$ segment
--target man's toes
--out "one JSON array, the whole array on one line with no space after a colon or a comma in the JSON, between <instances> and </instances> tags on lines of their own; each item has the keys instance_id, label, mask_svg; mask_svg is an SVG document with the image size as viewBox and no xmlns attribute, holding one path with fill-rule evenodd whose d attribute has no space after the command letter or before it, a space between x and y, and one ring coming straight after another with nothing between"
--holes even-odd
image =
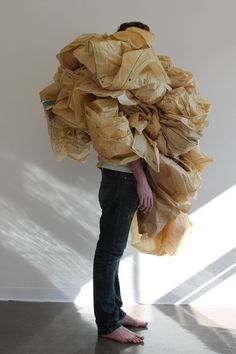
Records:
<instances>
[{"instance_id":1,"label":"man's toes","mask_svg":"<svg viewBox=\"0 0 236 354\"><path fill-rule=\"evenodd\" d=\"M138 333L132 332L132 338L133 338L137 341L139 342L144 340L144 337L137 334Z\"/></svg>"},{"instance_id":2,"label":"man's toes","mask_svg":"<svg viewBox=\"0 0 236 354\"><path fill-rule=\"evenodd\" d=\"M139 327L147 327L148 323L149 322L141 321L136 320L136 326Z\"/></svg>"},{"instance_id":3,"label":"man's toes","mask_svg":"<svg viewBox=\"0 0 236 354\"><path fill-rule=\"evenodd\" d=\"M118 328L111 333L109 334L103 335L103 337L112 339L122 343L142 343L143 341L144 336L140 336L134 332L129 330L126 328L122 326Z\"/></svg>"},{"instance_id":4,"label":"man's toes","mask_svg":"<svg viewBox=\"0 0 236 354\"><path fill-rule=\"evenodd\" d=\"M135 343L142 343L143 341L143 339L137 337L134 339Z\"/></svg>"},{"instance_id":5,"label":"man's toes","mask_svg":"<svg viewBox=\"0 0 236 354\"><path fill-rule=\"evenodd\" d=\"M135 336L132 336L130 339L130 341L134 343L139 343L143 341Z\"/></svg>"}]
</instances>

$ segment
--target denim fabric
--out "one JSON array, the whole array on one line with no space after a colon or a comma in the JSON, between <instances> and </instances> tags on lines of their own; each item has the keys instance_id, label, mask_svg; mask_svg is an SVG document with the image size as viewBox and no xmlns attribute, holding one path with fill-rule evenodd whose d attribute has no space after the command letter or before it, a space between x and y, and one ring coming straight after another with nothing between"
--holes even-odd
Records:
<instances>
[{"instance_id":1,"label":"denim fabric","mask_svg":"<svg viewBox=\"0 0 236 354\"><path fill-rule=\"evenodd\" d=\"M94 310L95 318L98 329L98 335L110 333L122 325L118 322L125 316L125 312L121 309L122 305L118 273L120 259L125 249L133 216L138 205L138 196L136 188L136 180L133 174L101 168L102 178L98 196L102 212L99 223L100 225L100 232L94 257L93 268L93 284Z\"/></svg>"}]
</instances>

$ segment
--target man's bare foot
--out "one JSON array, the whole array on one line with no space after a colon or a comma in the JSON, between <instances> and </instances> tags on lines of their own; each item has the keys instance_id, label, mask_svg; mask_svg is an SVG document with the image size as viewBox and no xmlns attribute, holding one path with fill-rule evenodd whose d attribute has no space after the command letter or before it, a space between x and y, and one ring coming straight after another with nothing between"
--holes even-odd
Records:
<instances>
[{"instance_id":1,"label":"man's bare foot","mask_svg":"<svg viewBox=\"0 0 236 354\"><path fill-rule=\"evenodd\" d=\"M147 327L148 323L149 322L138 320L137 320L133 318L127 314L126 314L124 318L120 321L121 324L125 326L142 327Z\"/></svg>"},{"instance_id":2,"label":"man's bare foot","mask_svg":"<svg viewBox=\"0 0 236 354\"><path fill-rule=\"evenodd\" d=\"M110 339L123 343L143 343L144 337L137 334L122 326L120 326L111 333L102 335L100 336L102 337Z\"/></svg>"}]
</instances>

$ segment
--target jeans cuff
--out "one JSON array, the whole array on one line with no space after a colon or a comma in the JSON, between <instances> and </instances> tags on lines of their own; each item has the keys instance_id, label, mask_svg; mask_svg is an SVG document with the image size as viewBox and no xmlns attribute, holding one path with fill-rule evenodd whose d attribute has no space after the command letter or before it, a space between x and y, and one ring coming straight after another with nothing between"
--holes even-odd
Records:
<instances>
[{"instance_id":1,"label":"jeans cuff","mask_svg":"<svg viewBox=\"0 0 236 354\"><path fill-rule=\"evenodd\" d=\"M124 312L121 308L120 310L120 316L119 321L120 321L126 316L126 312Z\"/></svg>"}]
</instances>

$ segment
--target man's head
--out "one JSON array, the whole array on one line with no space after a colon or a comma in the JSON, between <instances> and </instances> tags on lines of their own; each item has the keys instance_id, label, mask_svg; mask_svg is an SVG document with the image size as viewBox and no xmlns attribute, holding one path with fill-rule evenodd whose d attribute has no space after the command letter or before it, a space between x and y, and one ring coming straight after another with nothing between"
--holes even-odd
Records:
<instances>
[{"instance_id":1,"label":"man's head","mask_svg":"<svg viewBox=\"0 0 236 354\"><path fill-rule=\"evenodd\" d=\"M119 31L123 31L127 29L129 27L136 27L150 32L150 30L149 26L141 22L135 21L131 22L122 23L119 27L117 31L117 32Z\"/></svg>"}]
</instances>

